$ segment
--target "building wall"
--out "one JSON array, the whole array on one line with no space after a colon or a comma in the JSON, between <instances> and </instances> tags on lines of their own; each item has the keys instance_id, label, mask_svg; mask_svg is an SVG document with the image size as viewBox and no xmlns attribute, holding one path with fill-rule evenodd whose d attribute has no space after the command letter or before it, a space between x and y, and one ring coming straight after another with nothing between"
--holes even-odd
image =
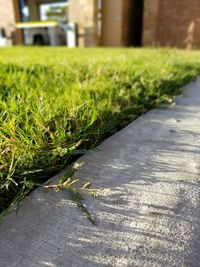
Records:
<instances>
[{"instance_id":1,"label":"building wall","mask_svg":"<svg viewBox=\"0 0 200 267\"><path fill-rule=\"evenodd\" d=\"M70 0L69 3L69 21L72 22L76 23L78 26L78 46L83 47L88 46L86 47L94 46L96 37L95 26L94 18L95 14L96 0Z\"/></svg>"},{"instance_id":2,"label":"building wall","mask_svg":"<svg viewBox=\"0 0 200 267\"><path fill-rule=\"evenodd\" d=\"M173 47L184 48L189 49L196 48L200 48L200 0L169 0L165 1L159 0L145 0L144 18L143 39L143 45L148 46L155 45Z\"/></svg>"},{"instance_id":3,"label":"building wall","mask_svg":"<svg viewBox=\"0 0 200 267\"><path fill-rule=\"evenodd\" d=\"M15 19L14 15L13 0L0 0L0 27L1 27L5 28L6 32L6 35L9 40L10 45L11 44L14 38L15 32Z\"/></svg>"}]
</instances>

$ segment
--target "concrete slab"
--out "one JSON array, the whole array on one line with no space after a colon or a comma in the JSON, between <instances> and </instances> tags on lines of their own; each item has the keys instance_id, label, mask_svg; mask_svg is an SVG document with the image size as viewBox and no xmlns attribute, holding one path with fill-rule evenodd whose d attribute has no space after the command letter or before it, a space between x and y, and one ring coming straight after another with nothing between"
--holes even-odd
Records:
<instances>
[{"instance_id":1,"label":"concrete slab","mask_svg":"<svg viewBox=\"0 0 200 267\"><path fill-rule=\"evenodd\" d=\"M188 85L182 97L177 98L177 104L171 109L154 109L138 119L127 127L101 144L96 150L82 157L79 161L86 163L76 175L84 181L91 180L94 188L107 188L99 199L88 196L85 197L85 202L96 222L96 226L92 225L84 216L74 204L67 200L65 192L53 193L55 192L45 193L40 189L34 191L23 203L17 215L13 213L6 217L0 226L0 267L52 267L81 266L85 267L124 266L185 266L196 267L200 265L200 128L200 79Z\"/></svg>"}]
</instances>

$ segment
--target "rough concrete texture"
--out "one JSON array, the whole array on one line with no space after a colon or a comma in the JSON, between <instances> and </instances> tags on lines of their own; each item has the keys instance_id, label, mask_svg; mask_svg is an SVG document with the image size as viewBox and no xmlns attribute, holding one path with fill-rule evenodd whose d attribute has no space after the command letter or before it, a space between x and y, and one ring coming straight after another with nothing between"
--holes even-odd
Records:
<instances>
[{"instance_id":1,"label":"rough concrete texture","mask_svg":"<svg viewBox=\"0 0 200 267\"><path fill-rule=\"evenodd\" d=\"M156 266L185 266L196 267L200 266L200 156L200 79L188 85L183 96L177 99L177 104L169 109L160 108L152 110L115 135L105 141L94 151L82 157L79 161L86 163L76 175L86 181L92 181L95 188L107 188L98 199L86 195L85 202L96 222L96 226L92 225L74 204L67 200L65 192L54 193L54 192L45 193L40 189L36 190L23 202L17 216L14 212L5 218L0 227L0 266L5 267L64 267L73 266L93 267L114 266L118 267L131 266L151 267Z\"/></svg>"}]
</instances>

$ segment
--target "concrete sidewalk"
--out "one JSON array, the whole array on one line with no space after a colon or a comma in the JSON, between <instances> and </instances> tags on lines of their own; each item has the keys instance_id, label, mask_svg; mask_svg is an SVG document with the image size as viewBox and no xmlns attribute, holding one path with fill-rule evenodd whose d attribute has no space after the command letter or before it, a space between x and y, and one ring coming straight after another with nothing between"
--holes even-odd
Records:
<instances>
[{"instance_id":1,"label":"concrete sidewalk","mask_svg":"<svg viewBox=\"0 0 200 267\"><path fill-rule=\"evenodd\" d=\"M0 267L7 267L66 267L70 266L74 267L133 266L177 266L200 267L200 78L197 81L188 85L182 97L178 97L176 106L169 109L154 109L138 119L127 127L104 142L94 151L82 157L79 161L83 161L86 163L76 175L86 181L92 181L94 188L105 188L103 195L97 199L86 195L85 202L96 222L96 226L92 225L74 204L67 200L65 192L54 193L54 192L45 193L40 189L34 191L22 204L17 216L13 213L6 217L0 227Z\"/></svg>"}]
</instances>

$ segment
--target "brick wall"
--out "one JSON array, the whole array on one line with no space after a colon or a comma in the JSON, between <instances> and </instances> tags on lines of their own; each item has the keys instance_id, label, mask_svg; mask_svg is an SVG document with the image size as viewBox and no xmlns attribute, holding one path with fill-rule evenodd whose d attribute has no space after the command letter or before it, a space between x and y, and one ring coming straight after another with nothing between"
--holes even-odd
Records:
<instances>
[{"instance_id":1,"label":"brick wall","mask_svg":"<svg viewBox=\"0 0 200 267\"><path fill-rule=\"evenodd\" d=\"M157 26L156 40L162 45L176 46L183 48L195 48L200 47L200 0L168 0L166 1L160 1L159 6L159 10Z\"/></svg>"},{"instance_id":2,"label":"brick wall","mask_svg":"<svg viewBox=\"0 0 200 267\"><path fill-rule=\"evenodd\" d=\"M95 29L94 18L96 10L95 9L95 5L96 1L94 0L70 0L69 3L69 21L74 22L77 24L78 28L78 44L80 47L89 46L93 46L95 41Z\"/></svg>"},{"instance_id":3,"label":"brick wall","mask_svg":"<svg viewBox=\"0 0 200 267\"><path fill-rule=\"evenodd\" d=\"M174 47L185 48L189 49L196 48L200 48L200 1L198 0L145 0L144 20L143 41L143 45L147 46L152 45L156 45ZM155 7L155 3L157 4Z\"/></svg>"},{"instance_id":4,"label":"brick wall","mask_svg":"<svg viewBox=\"0 0 200 267\"><path fill-rule=\"evenodd\" d=\"M156 32L157 24L158 12L159 4L159 0L145 0L144 5L143 24L143 38L142 42L144 46L151 46L155 45ZM163 0L165 1L167 0Z\"/></svg>"},{"instance_id":5,"label":"brick wall","mask_svg":"<svg viewBox=\"0 0 200 267\"><path fill-rule=\"evenodd\" d=\"M11 0L0 0L0 27L1 27L5 28L6 32L7 39L8 38L9 38L9 42L11 45L12 41L12 38L15 32L15 20L14 16L13 1Z\"/></svg>"}]
</instances>

